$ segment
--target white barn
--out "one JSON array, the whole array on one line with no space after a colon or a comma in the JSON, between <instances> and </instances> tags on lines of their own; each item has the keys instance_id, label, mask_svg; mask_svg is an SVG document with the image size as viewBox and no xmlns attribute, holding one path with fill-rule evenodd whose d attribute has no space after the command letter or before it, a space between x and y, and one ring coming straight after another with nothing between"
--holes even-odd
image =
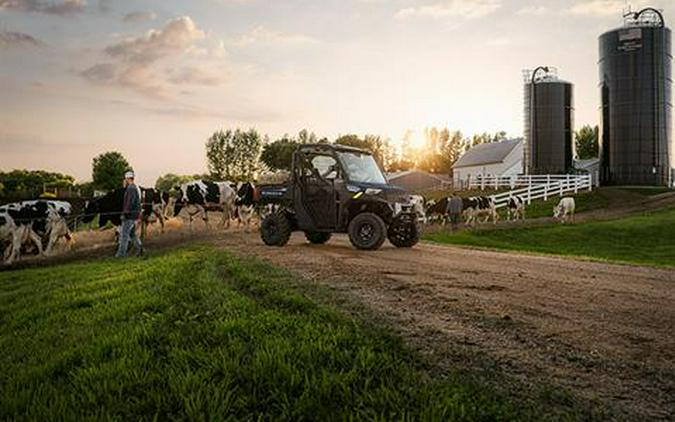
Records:
<instances>
[{"instance_id":1,"label":"white barn","mask_svg":"<svg viewBox=\"0 0 675 422\"><path fill-rule=\"evenodd\" d=\"M522 139L515 139L498 142L483 144L472 147L461 156L452 167L453 171L453 179L455 183L464 183L468 180L483 176L510 176L523 174L523 164L524 156Z\"/></svg>"}]
</instances>

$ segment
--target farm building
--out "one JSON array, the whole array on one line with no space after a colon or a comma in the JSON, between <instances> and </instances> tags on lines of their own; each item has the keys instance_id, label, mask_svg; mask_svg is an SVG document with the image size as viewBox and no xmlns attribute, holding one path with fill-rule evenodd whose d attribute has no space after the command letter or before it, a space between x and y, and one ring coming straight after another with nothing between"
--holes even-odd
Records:
<instances>
[{"instance_id":1,"label":"farm building","mask_svg":"<svg viewBox=\"0 0 675 422\"><path fill-rule=\"evenodd\" d=\"M461 156L453 166L453 178L456 182L463 182L483 176L507 176L523 174L523 139L514 139L499 142L483 144L472 147Z\"/></svg>"},{"instance_id":2,"label":"farm building","mask_svg":"<svg viewBox=\"0 0 675 422\"><path fill-rule=\"evenodd\" d=\"M592 177L592 182L594 186L599 186L600 158L592 158L588 159L576 160L574 162L574 168L579 172L590 174Z\"/></svg>"},{"instance_id":3,"label":"farm building","mask_svg":"<svg viewBox=\"0 0 675 422\"><path fill-rule=\"evenodd\" d=\"M418 191L437 188L441 187L445 184L449 184L450 180L447 175L433 174L423 171L414 169L410 170L392 173L387 174L387 178L391 184L401 187L409 191Z\"/></svg>"}]
</instances>

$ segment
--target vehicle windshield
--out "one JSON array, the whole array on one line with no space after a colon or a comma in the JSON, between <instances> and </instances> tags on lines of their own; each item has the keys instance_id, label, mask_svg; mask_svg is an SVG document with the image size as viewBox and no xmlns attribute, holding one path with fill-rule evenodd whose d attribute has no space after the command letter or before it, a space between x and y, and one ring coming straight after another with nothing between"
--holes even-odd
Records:
<instances>
[{"instance_id":1,"label":"vehicle windshield","mask_svg":"<svg viewBox=\"0 0 675 422\"><path fill-rule=\"evenodd\" d=\"M349 180L358 183L386 184L387 183L385 178L372 155L364 153L354 152L338 151L338 155Z\"/></svg>"}]
</instances>

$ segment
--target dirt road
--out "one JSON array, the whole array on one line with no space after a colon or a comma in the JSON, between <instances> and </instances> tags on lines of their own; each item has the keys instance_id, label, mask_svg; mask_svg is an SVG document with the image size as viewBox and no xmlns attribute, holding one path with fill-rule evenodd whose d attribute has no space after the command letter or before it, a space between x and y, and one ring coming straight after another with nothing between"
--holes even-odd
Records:
<instances>
[{"instance_id":1,"label":"dirt road","mask_svg":"<svg viewBox=\"0 0 675 422\"><path fill-rule=\"evenodd\" d=\"M477 365L465 356L485 356L502 370L529 385L533 383L563 387L584 400L599 401L631 419L671 419L675 414L675 271L506 253L490 252L422 244L411 250L398 250L388 245L375 253L355 251L344 236L335 236L327 245L308 245L302 235L295 235L285 248L264 247L256 235L231 232L216 239L217 244L247 255L255 255L352 296L396 325L407 340L421 350L450 365Z\"/></svg>"}]
</instances>

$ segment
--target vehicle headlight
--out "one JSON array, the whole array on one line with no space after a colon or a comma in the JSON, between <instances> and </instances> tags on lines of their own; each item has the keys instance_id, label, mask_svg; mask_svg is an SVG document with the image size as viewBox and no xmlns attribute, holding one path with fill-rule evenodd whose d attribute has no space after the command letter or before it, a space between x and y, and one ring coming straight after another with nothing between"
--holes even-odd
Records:
<instances>
[{"instance_id":1,"label":"vehicle headlight","mask_svg":"<svg viewBox=\"0 0 675 422\"><path fill-rule=\"evenodd\" d=\"M371 188L367 188L365 192L368 195L377 195L382 192L382 189Z\"/></svg>"}]
</instances>

